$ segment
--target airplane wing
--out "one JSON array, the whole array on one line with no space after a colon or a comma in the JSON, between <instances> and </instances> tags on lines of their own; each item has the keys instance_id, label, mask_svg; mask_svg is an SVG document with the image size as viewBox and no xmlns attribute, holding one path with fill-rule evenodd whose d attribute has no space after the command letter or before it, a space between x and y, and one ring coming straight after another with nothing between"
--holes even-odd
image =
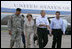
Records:
<instances>
[{"instance_id":1,"label":"airplane wing","mask_svg":"<svg viewBox=\"0 0 72 49\"><path fill-rule=\"evenodd\" d=\"M48 19L52 18L56 18L54 17L48 17ZM64 16L59 16L62 17L66 17Z\"/></svg>"}]
</instances>

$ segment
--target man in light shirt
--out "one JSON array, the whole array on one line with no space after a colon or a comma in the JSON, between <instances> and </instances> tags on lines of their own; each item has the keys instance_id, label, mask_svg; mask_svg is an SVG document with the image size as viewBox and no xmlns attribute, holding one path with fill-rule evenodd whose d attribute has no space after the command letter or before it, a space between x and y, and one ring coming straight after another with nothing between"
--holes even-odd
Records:
<instances>
[{"instance_id":1,"label":"man in light shirt","mask_svg":"<svg viewBox=\"0 0 72 49\"><path fill-rule=\"evenodd\" d=\"M65 28L63 20L60 18L60 12L58 10L56 13L56 17L52 19L51 23L51 27L50 27L52 30L53 37L52 48L55 48L56 42L57 44L57 48L61 48L61 44L62 34L66 35L65 34Z\"/></svg>"},{"instance_id":2,"label":"man in light shirt","mask_svg":"<svg viewBox=\"0 0 72 49\"><path fill-rule=\"evenodd\" d=\"M44 48L46 45L48 41L48 36L47 27L49 31L50 30L49 23L47 17L44 15L46 14L44 10L41 11L41 16L36 19L37 30L38 38L39 48Z\"/></svg>"}]
</instances>

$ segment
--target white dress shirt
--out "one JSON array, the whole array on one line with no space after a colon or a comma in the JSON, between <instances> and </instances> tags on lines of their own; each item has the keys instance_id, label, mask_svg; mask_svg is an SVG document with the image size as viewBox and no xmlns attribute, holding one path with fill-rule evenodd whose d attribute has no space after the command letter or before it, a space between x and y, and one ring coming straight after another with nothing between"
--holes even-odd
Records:
<instances>
[{"instance_id":1,"label":"white dress shirt","mask_svg":"<svg viewBox=\"0 0 72 49\"><path fill-rule=\"evenodd\" d=\"M49 24L48 20L46 16L44 17L41 16L36 19L36 23L37 27L42 28L47 28L45 26L41 26L41 27L38 25L42 24L49 25Z\"/></svg>"},{"instance_id":2,"label":"white dress shirt","mask_svg":"<svg viewBox=\"0 0 72 49\"><path fill-rule=\"evenodd\" d=\"M64 32L62 33L65 33L65 28L63 20L60 18L61 19L53 18L50 25L51 25L50 28L53 29L60 29Z\"/></svg>"}]
</instances>

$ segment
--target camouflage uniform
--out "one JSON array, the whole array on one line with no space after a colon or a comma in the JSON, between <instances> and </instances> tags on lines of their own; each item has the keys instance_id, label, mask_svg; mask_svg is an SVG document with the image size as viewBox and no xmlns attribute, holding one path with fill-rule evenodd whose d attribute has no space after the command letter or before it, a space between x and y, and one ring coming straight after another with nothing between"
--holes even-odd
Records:
<instances>
[{"instance_id":1,"label":"camouflage uniform","mask_svg":"<svg viewBox=\"0 0 72 49\"><path fill-rule=\"evenodd\" d=\"M18 16L14 14L13 14L8 21L8 25L9 31L10 29L12 33L10 43L11 48L14 44L16 41L16 46L15 44L16 48L20 48L21 46L20 47L21 41L21 34L23 30L24 26L23 28L23 19L21 15L18 15Z\"/></svg>"}]
</instances>

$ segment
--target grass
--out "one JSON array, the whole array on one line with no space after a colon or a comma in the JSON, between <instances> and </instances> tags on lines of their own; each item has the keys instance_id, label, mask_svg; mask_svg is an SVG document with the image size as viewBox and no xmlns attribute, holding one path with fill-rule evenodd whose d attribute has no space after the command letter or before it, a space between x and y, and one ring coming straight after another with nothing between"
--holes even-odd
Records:
<instances>
[{"instance_id":1,"label":"grass","mask_svg":"<svg viewBox=\"0 0 72 49\"><path fill-rule=\"evenodd\" d=\"M9 32L7 30L3 30L0 32Z\"/></svg>"},{"instance_id":2,"label":"grass","mask_svg":"<svg viewBox=\"0 0 72 49\"><path fill-rule=\"evenodd\" d=\"M8 32L8 28L6 27L1 27L1 32Z\"/></svg>"}]
</instances>

